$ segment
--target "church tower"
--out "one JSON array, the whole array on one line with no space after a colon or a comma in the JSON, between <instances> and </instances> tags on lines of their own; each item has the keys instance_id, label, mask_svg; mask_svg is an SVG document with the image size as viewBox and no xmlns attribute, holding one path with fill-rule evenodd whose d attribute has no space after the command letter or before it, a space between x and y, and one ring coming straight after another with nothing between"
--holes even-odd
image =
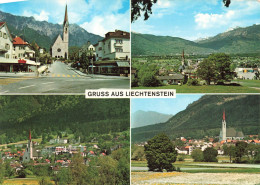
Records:
<instances>
[{"instance_id":1,"label":"church tower","mask_svg":"<svg viewBox=\"0 0 260 185\"><path fill-rule=\"evenodd\" d=\"M223 112L222 128L222 140L226 140L226 127L225 114L225 109Z\"/></svg>"},{"instance_id":2,"label":"church tower","mask_svg":"<svg viewBox=\"0 0 260 185\"><path fill-rule=\"evenodd\" d=\"M29 138L28 142L27 147L23 156L23 162L29 162L32 158L33 160L33 146L31 138L31 131L29 131Z\"/></svg>"},{"instance_id":3,"label":"church tower","mask_svg":"<svg viewBox=\"0 0 260 185\"><path fill-rule=\"evenodd\" d=\"M185 62L184 50L183 48L182 57L182 66L184 66Z\"/></svg>"},{"instance_id":4,"label":"church tower","mask_svg":"<svg viewBox=\"0 0 260 185\"><path fill-rule=\"evenodd\" d=\"M64 56L66 56L63 58L68 59L68 51L69 35L69 26L68 17L67 6L66 4L65 13L63 25L63 36L64 48L65 46L64 50L65 52Z\"/></svg>"}]
</instances>

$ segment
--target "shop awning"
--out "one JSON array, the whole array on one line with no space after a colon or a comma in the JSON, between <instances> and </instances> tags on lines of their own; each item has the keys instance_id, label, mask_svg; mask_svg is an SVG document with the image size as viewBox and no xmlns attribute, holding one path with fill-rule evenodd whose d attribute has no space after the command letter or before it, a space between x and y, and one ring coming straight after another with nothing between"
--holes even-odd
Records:
<instances>
[{"instance_id":1,"label":"shop awning","mask_svg":"<svg viewBox=\"0 0 260 185\"><path fill-rule=\"evenodd\" d=\"M117 62L118 67L130 67L130 64L127 62Z\"/></svg>"}]
</instances>

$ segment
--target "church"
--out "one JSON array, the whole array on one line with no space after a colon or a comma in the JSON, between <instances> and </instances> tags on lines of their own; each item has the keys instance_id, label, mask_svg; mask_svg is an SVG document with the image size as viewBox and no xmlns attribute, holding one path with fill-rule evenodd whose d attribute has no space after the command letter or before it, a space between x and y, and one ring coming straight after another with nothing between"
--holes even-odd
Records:
<instances>
[{"instance_id":1,"label":"church","mask_svg":"<svg viewBox=\"0 0 260 185\"><path fill-rule=\"evenodd\" d=\"M69 36L69 24L68 19L67 4L65 10L65 15L63 25L63 39L59 34L51 48L51 56L54 58L61 58L68 59L68 54Z\"/></svg>"},{"instance_id":2,"label":"church","mask_svg":"<svg viewBox=\"0 0 260 185\"><path fill-rule=\"evenodd\" d=\"M244 139L244 135L242 131L237 131L233 128L226 128L226 122L225 111L223 111L222 128L221 132L220 130L219 141L234 140L240 140Z\"/></svg>"},{"instance_id":3,"label":"church","mask_svg":"<svg viewBox=\"0 0 260 185\"><path fill-rule=\"evenodd\" d=\"M33 159L41 158L41 156L40 152L36 150L33 146L33 143L31 137L31 131L29 131L29 138L27 146L23 156L23 162L30 162L30 160L35 160Z\"/></svg>"}]
</instances>

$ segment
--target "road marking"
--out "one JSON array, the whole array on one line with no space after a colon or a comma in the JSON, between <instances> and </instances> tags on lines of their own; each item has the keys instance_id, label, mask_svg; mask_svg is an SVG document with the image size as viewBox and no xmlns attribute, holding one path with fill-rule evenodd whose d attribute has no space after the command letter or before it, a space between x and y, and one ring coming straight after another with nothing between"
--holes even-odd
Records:
<instances>
[{"instance_id":1,"label":"road marking","mask_svg":"<svg viewBox=\"0 0 260 185\"><path fill-rule=\"evenodd\" d=\"M60 74L58 74L57 77L60 77Z\"/></svg>"},{"instance_id":2,"label":"road marking","mask_svg":"<svg viewBox=\"0 0 260 185\"><path fill-rule=\"evenodd\" d=\"M32 87L36 85L29 85L31 86L26 86L18 88L18 89L22 89Z\"/></svg>"},{"instance_id":3,"label":"road marking","mask_svg":"<svg viewBox=\"0 0 260 185\"><path fill-rule=\"evenodd\" d=\"M74 75L72 75L72 77L77 77Z\"/></svg>"},{"instance_id":4,"label":"road marking","mask_svg":"<svg viewBox=\"0 0 260 185\"><path fill-rule=\"evenodd\" d=\"M80 75L77 75L77 77L80 77Z\"/></svg>"},{"instance_id":5,"label":"road marking","mask_svg":"<svg viewBox=\"0 0 260 185\"><path fill-rule=\"evenodd\" d=\"M72 77L69 75L67 75L67 77Z\"/></svg>"},{"instance_id":6,"label":"road marking","mask_svg":"<svg viewBox=\"0 0 260 185\"><path fill-rule=\"evenodd\" d=\"M63 73L62 77L66 77Z\"/></svg>"},{"instance_id":7,"label":"road marking","mask_svg":"<svg viewBox=\"0 0 260 185\"><path fill-rule=\"evenodd\" d=\"M53 74L52 77L55 77L55 74Z\"/></svg>"},{"instance_id":8,"label":"road marking","mask_svg":"<svg viewBox=\"0 0 260 185\"><path fill-rule=\"evenodd\" d=\"M47 83L42 83L43 85L55 83L53 82L45 82Z\"/></svg>"}]
</instances>

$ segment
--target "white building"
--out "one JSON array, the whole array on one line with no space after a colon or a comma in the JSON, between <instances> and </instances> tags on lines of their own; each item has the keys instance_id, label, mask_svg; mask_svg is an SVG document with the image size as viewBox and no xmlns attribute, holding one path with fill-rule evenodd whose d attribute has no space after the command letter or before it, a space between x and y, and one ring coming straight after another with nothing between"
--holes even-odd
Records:
<instances>
[{"instance_id":1,"label":"white building","mask_svg":"<svg viewBox=\"0 0 260 185\"><path fill-rule=\"evenodd\" d=\"M13 42L12 44L13 40L12 37L9 31L6 23L4 22L0 22L0 58L3 59L3 58L8 59L12 58L13 50Z\"/></svg>"},{"instance_id":2,"label":"white building","mask_svg":"<svg viewBox=\"0 0 260 185\"><path fill-rule=\"evenodd\" d=\"M123 31L119 30L115 30L115 32L108 32L105 36L105 38L101 41L100 41L95 45L96 55L97 60L106 60L104 59L113 60L118 59L129 60L130 54L130 33Z\"/></svg>"},{"instance_id":3,"label":"white building","mask_svg":"<svg viewBox=\"0 0 260 185\"><path fill-rule=\"evenodd\" d=\"M13 46L14 48L13 57L11 58L16 59L31 58L29 57L34 58L35 56L35 51L31 49L31 46L21 38L17 36L13 39Z\"/></svg>"},{"instance_id":4,"label":"white building","mask_svg":"<svg viewBox=\"0 0 260 185\"><path fill-rule=\"evenodd\" d=\"M35 52L34 51L30 49L30 47L28 43L23 41L20 37L15 37L17 38L13 39L8 29L6 22L0 22L0 71L5 72L16 72L21 71L28 72L32 71L33 66L40 65L40 63L35 63L37 62L27 59L24 58L28 57L34 57Z\"/></svg>"}]
</instances>

